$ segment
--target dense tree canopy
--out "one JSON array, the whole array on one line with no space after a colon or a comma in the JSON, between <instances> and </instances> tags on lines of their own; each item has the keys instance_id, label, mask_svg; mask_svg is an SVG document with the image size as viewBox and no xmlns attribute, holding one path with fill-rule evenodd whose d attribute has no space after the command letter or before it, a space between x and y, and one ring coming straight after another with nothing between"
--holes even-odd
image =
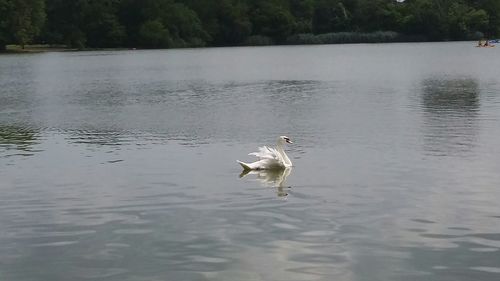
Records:
<instances>
[{"instance_id":1,"label":"dense tree canopy","mask_svg":"<svg viewBox=\"0 0 500 281\"><path fill-rule=\"evenodd\" d=\"M44 25L46 13L45 12L45 0L0 0L0 49L3 49L6 43L11 42L15 42L24 47L24 45L32 41L35 37L39 35Z\"/></svg>"},{"instance_id":2,"label":"dense tree canopy","mask_svg":"<svg viewBox=\"0 0 500 281\"><path fill-rule=\"evenodd\" d=\"M415 38L419 40L460 40L483 36L493 37L500 35L500 0L407 0L403 1L389 0L0 0L0 49L7 44L47 43L52 44L65 44L72 47L130 47L153 48L237 45L259 43L286 43L349 42L348 34L358 34L359 40L371 42Z\"/></svg>"}]
</instances>

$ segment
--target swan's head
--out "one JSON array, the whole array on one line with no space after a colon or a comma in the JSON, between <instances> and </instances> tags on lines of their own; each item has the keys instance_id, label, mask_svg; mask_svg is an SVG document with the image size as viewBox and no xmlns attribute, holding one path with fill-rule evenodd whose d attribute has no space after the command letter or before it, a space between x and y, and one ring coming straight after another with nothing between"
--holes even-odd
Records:
<instances>
[{"instance_id":1,"label":"swan's head","mask_svg":"<svg viewBox=\"0 0 500 281\"><path fill-rule=\"evenodd\" d=\"M279 139L280 142L285 143L291 144L293 143L290 139L289 137L285 136L280 136Z\"/></svg>"}]
</instances>

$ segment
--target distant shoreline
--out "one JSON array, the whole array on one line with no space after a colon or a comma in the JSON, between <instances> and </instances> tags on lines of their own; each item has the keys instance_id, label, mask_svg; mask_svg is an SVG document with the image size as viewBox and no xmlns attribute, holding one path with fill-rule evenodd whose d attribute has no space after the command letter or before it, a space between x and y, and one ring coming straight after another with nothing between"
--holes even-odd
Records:
<instances>
[{"instance_id":1,"label":"distant shoreline","mask_svg":"<svg viewBox=\"0 0 500 281\"><path fill-rule=\"evenodd\" d=\"M36 44L34 45L26 45L24 49L18 45L7 45L6 49L0 51L0 53L7 54L20 54L27 53L25 54L33 53L56 52L69 52L88 51L111 50L130 50L133 48L86 48L82 49L74 48L70 48L64 45L50 45Z\"/></svg>"},{"instance_id":2,"label":"distant shoreline","mask_svg":"<svg viewBox=\"0 0 500 281\"><path fill-rule=\"evenodd\" d=\"M375 42L335 42L330 43L316 42L300 43L296 42L284 44L247 44L231 46L215 46L193 47L162 48L128 48L124 47L120 48L70 48L63 45L44 45L40 44L30 45L26 45L24 49L17 45L7 45L6 50L0 50L0 54L30 54L52 52L74 52L97 51L119 51L142 50L169 50L180 49L203 48L239 47L251 47L274 46L293 46L316 45L335 45L358 44L379 44L402 43L423 43L456 42L475 42L478 40L449 41L413 41L397 41Z\"/></svg>"}]
</instances>

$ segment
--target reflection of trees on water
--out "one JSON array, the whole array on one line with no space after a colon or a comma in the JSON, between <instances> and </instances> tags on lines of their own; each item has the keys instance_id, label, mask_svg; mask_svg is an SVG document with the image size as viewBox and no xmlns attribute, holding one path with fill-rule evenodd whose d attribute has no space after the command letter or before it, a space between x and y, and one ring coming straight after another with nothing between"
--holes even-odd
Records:
<instances>
[{"instance_id":1,"label":"reflection of trees on water","mask_svg":"<svg viewBox=\"0 0 500 281\"><path fill-rule=\"evenodd\" d=\"M4 126L0 125L0 145L5 147L6 146L14 146L18 149L25 150L30 148L36 141L38 132L37 132L31 128L27 127L9 126Z\"/></svg>"},{"instance_id":2,"label":"reflection of trees on water","mask_svg":"<svg viewBox=\"0 0 500 281\"><path fill-rule=\"evenodd\" d=\"M428 79L423 81L422 90L422 102L424 118L424 131L425 149L433 154L444 155L454 155L469 151L474 145L477 133L477 118L480 105L479 96L479 86L476 80L472 79Z\"/></svg>"},{"instance_id":3,"label":"reflection of trees on water","mask_svg":"<svg viewBox=\"0 0 500 281\"><path fill-rule=\"evenodd\" d=\"M14 149L26 152L32 151L33 146L37 143L38 136L38 132L32 128L27 127L13 126L6 126L0 125L0 148L8 150Z\"/></svg>"},{"instance_id":4,"label":"reflection of trees on water","mask_svg":"<svg viewBox=\"0 0 500 281\"><path fill-rule=\"evenodd\" d=\"M111 130L84 129L83 129L77 130L69 131L69 135L68 140L73 143L95 145L107 145L111 146L120 145L127 143L133 140L132 136L128 133L123 131Z\"/></svg>"}]
</instances>

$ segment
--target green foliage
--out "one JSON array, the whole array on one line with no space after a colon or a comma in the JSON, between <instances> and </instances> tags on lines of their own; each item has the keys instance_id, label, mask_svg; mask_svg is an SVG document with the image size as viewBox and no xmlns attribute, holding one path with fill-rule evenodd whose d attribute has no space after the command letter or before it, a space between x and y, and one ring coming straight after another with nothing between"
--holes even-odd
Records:
<instances>
[{"instance_id":1,"label":"green foliage","mask_svg":"<svg viewBox=\"0 0 500 281\"><path fill-rule=\"evenodd\" d=\"M314 33L318 34L321 33L326 33L334 31L339 31L348 30L352 19L351 13L347 10L343 2L335 0L318 0L314 8L314 12L312 21Z\"/></svg>"},{"instance_id":2,"label":"green foliage","mask_svg":"<svg viewBox=\"0 0 500 281\"><path fill-rule=\"evenodd\" d=\"M108 47L121 46L126 36L125 28L119 21L117 16L118 6L121 2L118 0L88 0L83 10L83 24L82 28L86 35L88 47Z\"/></svg>"},{"instance_id":3,"label":"green foliage","mask_svg":"<svg viewBox=\"0 0 500 281\"><path fill-rule=\"evenodd\" d=\"M211 36L213 38L215 45L234 45L242 43L251 33L252 29L252 24L248 16L249 10L248 6L243 2L237 2L229 0L223 0L219 1L215 1L214 5L215 13L212 14L210 30Z\"/></svg>"},{"instance_id":4,"label":"green foliage","mask_svg":"<svg viewBox=\"0 0 500 281\"><path fill-rule=\"evenodd\" d=\"M449 26L449 30L451 38L456 39L464 39L468 38L471 32L479 30L483 30L487 28L489 21L487 13L483 10L476 10L467 5L459 2L454 2L450 7L448 12Z\"/></svg>"},{"instance_id":5,"label":"green foliage","mask_svg":"<svg viewBox=\"0 0 500 281\"><path fill-rule=\"evenodd\" d=\"M253 12L251 17L254 31L252 35L264 35L279 41L284 39L291 34L294 28L294 19L289 10L278 1L258 1L253 8Z\"/></svg>"},{"instance_id":6,"label":"green foliage","mask_svg":"<svg viewBox=\"0 0 500 281\"><path fill-rule=\"evenodd\" d=\"M478 9L482 9L487 13L489 18L489 22L488 26L485 31L485 33L489 36L500 36L500 1L496 0L479 0L475 1L471 1L473 2L477 2L477 7L474 8Z\"/></svg>"},{"instance_id":7,"label":"green foliage","mask_svg":"<svg viewBox=\"0 0 500 281\"><path fill-rule=\"evenodd\" d=\"M145 0L142 5L142 9L141 13L142 17L146 22L152 20L159 22L168 30L172 41L169 45L176 47L193 47L205 45L205 42L210 40L209 34L205 31L201 22L196 12L184 4L175 2L171 0Z\"/></svg>"},{"instance_id":8,"label":"green foliage","mask_svg":"<svg viewBox=\"0 0 500 281\"><path fill-rule=\"evenodd\" d=\"M249 37L245 40L244 44L250 46L261 46L272 45L276 43L270 37L261 35L254 35Z\"/></svg>"},{"instance_id":9,"label":"green foliage","mask_svg":"<svg viewBox=\"0 0 500 281\"><path fill-rule=\"evenodd\" d=\"M8 39L8 41L19 44L24 48L24 45L29 43L39 35L43 27L45 20L45 1L41 0L2 0L0 3L0 15L2 15L0 22L0 45L4 46Z\"/></svg>"},{"instance_id":10,"label":"green foliage","mask_svg":"<svg viewBox=\"0 0 500 281\"><path fill-rule=\"evenodd\" d=\"M355 12L355 20L361 30L366 31L389 30L399 30L402 16L402 3L397 3L396 1L388 0L359 0L358 7Z\"/></svg>"},{"instance_id":11,"label":"green foliage","mask_svg":"<svg viewBox=\"0 0 500 281\"><path fill-rule=\"evenodd\" d=\"M287 39L287 44L328 44L351 43L371 43L394 42L405 41L406 38L400 34L396 32L388 31L379 31L375 32L368 33L354 32L349 32L327 33L317 35L311 34L298 34L291 36Z\"/></svg>"},{"instance_id":12,"label":"green foliage","mask_svg":"<svg viewBox=\"0 0 500 281\"><path fill-rule=\"evenodd\" d=\"M85 15L89 5L88 1L82 0L74 0L70 1L64 0L46 0L46 4L47 22L46 29L43 35L45 42L53 44L61 43L76 48L83 48L87 42L87 35L84 29L85 25Z\"/></svg>"},{"instance_id":13,"label":"green foliage","mask_svg":"<svg viewBox=\"0 0 500 281\"><path fill-rule=\"evenodd\" d=\"M406 16L403 20L403 32L411 34L421 34L426 36L431 40L447 39L448 29L446 21L446 17L443 16L444 12L444 9L441 1L429 0L416 0L414 1L409 1L406 10Z\"/></svg>"},{"instance_id":14,"label":"green foliage","mask_svg":"<svg viewBox=\"0 0 500 281\"><path fill-rule=\"evenodd\" d=\"M8 23L7 18L8 20L9 5L8 1L4 0L0 0L0 50L5 50L6 45L11 39L9 35L8 28Z\"/></svg>"},{"instance_id":15,"label":"green foliage","mask_svg":"<svg viewBox=\"0 0 500 281\"><path fill-rule=\"evenodd\" d=\"M474 38L483 34L492 38L500 35L500 0L407 0L400 2L393 0L0 0L0 50L7 44L17 43L23 45L33 41L55 44L65 44L74 48L95 47L133 47L156 48L239 45L262 45L288 43L314 44L320 43L375 42L388 42L406 40L460 40Z\"/></svg>"},{"instance_id":16,"label":"green foliage","mask_svg":"<svg viewBox=\"0 0 500 281\"><path fill-rule=\"evenodd\" d=\"M195 12L185 5L180 3L173 3L169 8L168 13L166 17L166 22L174 37L178 42L186 42L179 44L182 48L182 44L188 47L204 46L204 42L208 41L210 37L206 31L204 30L200 20Z\"/></svg>"},{"instance_id":17,"label":"green foliage","mask_svg":"<svg viewBox=\"0 0 500 281\"><path fill-rule=\"evenodd\" d=\"M172 45L172 41L169 30L163 25L161 21L157 20L153 20L151 21L147 21L143 23L139 30L139 38L140 38L139 42L141 42L141 47L152 48L166 48Z\"/></svg>"}]
</instances>

